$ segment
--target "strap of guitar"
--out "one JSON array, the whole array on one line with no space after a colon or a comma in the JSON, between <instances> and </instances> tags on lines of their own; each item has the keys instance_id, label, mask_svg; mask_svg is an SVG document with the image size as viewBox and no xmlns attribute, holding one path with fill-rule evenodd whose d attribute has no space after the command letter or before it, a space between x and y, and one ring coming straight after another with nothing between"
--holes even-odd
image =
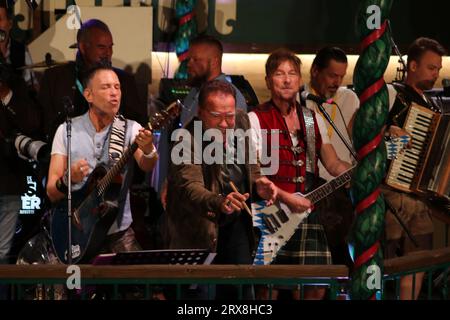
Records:
<instances>
[{"instance_id":1,"label":"strap of guitar","mask_svg":"<svg viewBox=\"0 0 450 320\"><path fill-rule=\"evenodd\" d=\"M127 125L126 119L121 115L117 114L113 122L110 134L109 145L109 158L113 166L123 155L125 148L125 140Z\"/></svg>"},{"instance_id":2,"label":"strap of guitar","mask_svg":"<svg viewBox=\"0 0 450 320\"><path fill-rule=\"evenodd\" d=\"M302 105L298 108L299 120L301 121L303 120L302 126L303 132L304 137L306 137L305 141L306 147L305 153L306 153L306 170L305 179L306 177L305 186L305 191L310 192L316 183L318 174L317 175L315 171L316 159L316 143L317 139L315 129L315 119L312 110L309 109Z\"/></svg>"},{"instance_id":3,"label":"strap of guitar","mask_svg":"<svg viewBox=\"0 0 450 320\"><path fill-rule=\"evenodd\" d=\"M117 114L113 122L110 133L109 145L108 152L111 165L113 165L120 160L124 153L126 148L125 146L125 142L127 134L127 121L121 114ZM127 173L121 187L117 203L121 205L118 208L117 223L119 227L123 217L123 212L126 200L128 187L131 181L130 176L130 168L127 168Z\"/></svg>"},{"instance_id":4,"label":"strap of guitar","mask_svg":"<svg viewBox=\"0 0 450 320\"><path fill-rule=\"evenodd\" d=\"M316 139L314 123L314 118L313 114L311 110L305 107L301 106L302 113L304 121L306 132L306 161L306 171L315 174L316 150Z\"/></svg>"}]
</instances>

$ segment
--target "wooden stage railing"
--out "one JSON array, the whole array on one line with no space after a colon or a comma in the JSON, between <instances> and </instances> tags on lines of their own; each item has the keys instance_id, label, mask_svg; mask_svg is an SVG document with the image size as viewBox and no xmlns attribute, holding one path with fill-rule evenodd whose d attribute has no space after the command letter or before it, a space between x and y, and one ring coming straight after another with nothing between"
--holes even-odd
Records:
<instances>
[{"instance_id":1,"label":"wooden stage railing","mask_svg":"<svg viewBox=\"0 0 450 320\"><path fill-rule=\"evenodd\" d=\"M259 266L237 265L132 265L110 266L79 265L81 285L104 284L122 285L127 284L142 284L151 287L155 285L208 284L233 284L237 285L252 284L281 285L295 285L320 284L329 287L329 299L336 299L342 288L347 289L349 271L347 267L342 265L281 265ZM383 290L387 282L392 281L397 283L402 276L419 272L425 272L427 281L424 285L428 299L449 299L448 290L448 273L450 269L450 247L431 251L421 252L410 256L385 260L384 265ZM66 265L0 265L0 283L20 286L42 284L46 285L65 284L69 276ZM383 298L396 299L398 294L397 290L392 296L386 295L383 291ZM439 285L439 297L436 296L436 289Z\"/></svg>"}]
</instances>

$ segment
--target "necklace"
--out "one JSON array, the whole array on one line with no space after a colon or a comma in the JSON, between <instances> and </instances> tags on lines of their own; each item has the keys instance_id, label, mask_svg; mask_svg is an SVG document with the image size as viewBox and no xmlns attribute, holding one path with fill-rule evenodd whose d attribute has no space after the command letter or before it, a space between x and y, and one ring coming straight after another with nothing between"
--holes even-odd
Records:
<instances>
[{"instance_id":1,"label":"necklace","mask_svg":"<svg viewBox=\"0 0 450 320\"><path fill-rule=\"evenodd\" d=\"M295 109L288 114L289 115L283 116L287 127L290 134L297 135L298 132L300 128L300 125L299 120L295 111Z\"/></svg>"}]
</instances>

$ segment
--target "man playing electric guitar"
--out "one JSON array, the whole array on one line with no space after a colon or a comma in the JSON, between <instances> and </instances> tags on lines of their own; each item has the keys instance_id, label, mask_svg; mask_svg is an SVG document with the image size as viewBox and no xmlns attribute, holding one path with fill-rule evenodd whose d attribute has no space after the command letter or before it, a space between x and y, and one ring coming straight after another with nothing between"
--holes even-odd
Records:
<instances>
[{"instance_id":1,"label":"man playing electric guitar","mask_svg":"<svg viewBox=\"0 0 450 320\"><path fill-rule=\"evenodd\" d=\"M74 211L72 222L80 232L85 232L84 218L78 215L77 210L88 202L99 197L93 197L84 192L85 187L95 178L87 176L95 176L99 165L103 166L107 169L119 167L125 158L127 147L138 145L133 155L140 168L144 171L151 171L157 161L157 154L153 142L152 132L141 127L137 122L125 119L118 114L121 98L121 87L118 77L110 67L98 66L91 70L85 80L83 94L89 104L88 112L72 120L71 149L71 179L74 196L72 207ZM89 240L101 242L101 245L95 244L103 252L114 252L140 250L139 246L130 227L132 220L129 196L129 186L132 173L132 160L123 164L123 170L119 170L119 174L110 174L112 170L107 173L113 178L121 178L117 181L118 192L107 201L109 207L113 203L117 207L107 228L107 238L90 236ZM59 126L53 141L47 187L47 193L51 202L67 203L67 123ZM106 204L93 202L96 207L85 210L89 215L102 214ZM113 188L109 186L110 182L103 178L96 186L95 192L102 192ZM72 258L76 263L84 254L76 244L72 244ZM58 257L64 261L68 251L64 251ZM53 218L60 218L63 212L55 212ZM54 246L58 246L57 239L53 238ZM83 194L77 197L77 192ZM62 227L66 233L67 227Z\"/></svg>"},{"instance_id":2,"label":"man playing electric guitar","mask_svg":"<svg viewBox=\"0 0 450 320\"><path fill-rule=\"evenodd\" d=\"M291 51L284 49L279 49L271 54L266 63L266 84L271 93L271 100L255 108L249 115L252 128L256 130L255 141L258 150L262 150L262 143L268 143L267 149L273 153L278 151L279 161L279 168L276 174L267 177L280 189L278 198L289 207L290 211L297 213L303 212L311 206L311 202L307 199L294 194L296 192L307 193L313 189L318 173L318 160L320 159L327 171L333 176L338 176L349 168L350 164L339 159L326 133L326 128L321 118L316 116L314 112L298 104L296 97L302 82L300 69L301 63L299 58ZM313 212L298 228L288 242L279 251L274 263L281 264L331 264L331 254L328 247L324 230L318 219L317 213ZM306 299L321 299L325 293L325 289L306 288L304 295ZM272 146L270 137L264 138L261 129L266 130L268 136L272 134L277 134L279 139L279 146ZM273 292L272 297L276 299L277 293Z\"/></svg>"}]
</instances>

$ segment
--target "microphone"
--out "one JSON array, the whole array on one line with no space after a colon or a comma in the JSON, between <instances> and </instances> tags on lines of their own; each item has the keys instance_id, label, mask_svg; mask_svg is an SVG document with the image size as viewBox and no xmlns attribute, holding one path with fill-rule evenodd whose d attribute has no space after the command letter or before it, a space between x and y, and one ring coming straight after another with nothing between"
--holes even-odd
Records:
<instances>
[{"instance_id":1,"label":"microphone","mask_svg":"<svg viewBox=\"0 0 450 320\"><path fill-rule=\"evenodd\" d=\"M341 140L350 152L355 159L357 159L357 156L351 145L343 135L337 127L333 120L323 106L323 103L332 104L336 105L338 108L338 104L334 102L331 98L329 99L324 99L318 96L309 93L305 91L304 90L301 94L301 98L303 101L310 100L316 102L317 104L318 109L320 110L322 114L328 122L333 128L340 138Z\"/></svg>"},{"instance_id":2,"label":"microphone","mask_svg":"<svg viewBox=\"0 0 450 320\"><path fill-rule=\"evenodd\" d=\"M52 65L54 61L53 62L52 56L48 51L45 55L45 62L46 66L50 66Z\"/></svg>"},{"instance_id":3,"label":"microphone","mask_svg":"<svg viewBox=\"0 0 450 320\"><path fill-rule=\"evenodd\" d=\"M315 102L320 105L324 103L330 104L334 104L333 99L325 99L316 95L306 92L308 91L303 91L301 94L301 98L303 101L310 100Z\"/></svg>"},{"instance_id":4,"label":"microphone","mask_svg":"<svg viewBox=\"0 0 450 320\"><path fill-rule=\"evenodd\" d=\"M64 96L62 97L62 101L64 108L64 114L68 116L72 115L74 111L74 106L70 97L68 96Z\"/></svg>"}]
</instances>

